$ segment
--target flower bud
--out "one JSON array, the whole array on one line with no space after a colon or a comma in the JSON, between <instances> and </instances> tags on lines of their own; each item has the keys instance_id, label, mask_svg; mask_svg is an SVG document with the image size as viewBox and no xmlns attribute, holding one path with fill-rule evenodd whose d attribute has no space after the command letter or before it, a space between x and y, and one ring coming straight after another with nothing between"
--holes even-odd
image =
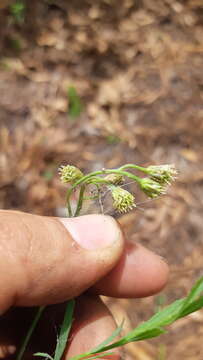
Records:
<instances>
[{"instance_id":1,"label":"flower bud","mask_svg":"<svg viewBox=\"0 0 203 360\"><path fill-rule=\"evenodd\" d=\"M151 198L155 198L161 195L166 193L166 188L165 184L160 184L162 183L157 182L152 179L145 177L147 178L142 178L140 183L140 187L143 192L149 197Z\"/></svg>"},{"instance_id":2,"label":"flower bud","mask_svg":"<svg viewBox=\"0 0 203 360\"><path fill-rule=\"evenodd\" d=\"M124 184L124 179L122 175L118 174L111 174L107 175L105 178L104 176L104 180L108 181L111 184L117 185L121 185Z\"/></svg>"},{"instance_id":3,"label":"flower bud","mask_svg":"<svg viewBox=\"0 0 203 360\"><path fill-rule=\"evenodd\" d=\"M59 169L60 178L63 183L70 183L74 182L78 180L84 176L82 172L76 167L71 165L67 165L65 166L61 166Z\"/></svg>"},{"instance_id":4,"label":"flower bud","mask_svg":"<svg viewBox=\"0 0 203 360\"><path fill-rule=\"evenodd\" d=\"M133 209L136 205L134 201L134 197L131 193L124 189L120 187L116 186L111 186L111 191L112 197L114 201L113 203L113 207L121 213L125 213L128 211Z\"/></svg>"},{"instance_id":5,"label":"flower bud","mask_svg":"<svg viewBox=\"0 0 203 360\"><path fill-rule=\"evenodd\" d=\"M151 179L160 183L161 184L169 184L176 179L177 171L175 168L175 166L171 164L167 164L165 165L155 166L151 166L147 167L148 173Z\"/></svg>"}]
</instances>

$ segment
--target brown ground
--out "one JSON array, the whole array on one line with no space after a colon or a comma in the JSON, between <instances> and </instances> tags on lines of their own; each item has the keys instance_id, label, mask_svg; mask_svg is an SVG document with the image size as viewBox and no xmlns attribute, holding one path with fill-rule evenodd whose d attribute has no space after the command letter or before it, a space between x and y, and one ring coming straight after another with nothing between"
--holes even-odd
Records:
<instances>
[{"instance_id":1,"label":"brown ground","mask_svg":"<svg viewBox=\"0 0 203 360\"><path fill-rule=\"evenodd\" d=\"M127 234L165 257L171 266L171 279L161 296L139 300L107 300L118 320L127 314L126 327L134 326L150 316L160 302L167 303L186 294L196 278L202 274L203 252L202 234L203 230L202 212L203 150L203 0L124 0L119 3L115 0L64 0L42 1L33 0L28 3L24 21L18 24L7 8L1 9L0 72L0 208L18 209L44 215L61 215L64 210L64 188L59 182L56 170L61 163L72 163L87 171L107 167L114 167L127 162L143 164L175 163L180 173L179 179L171 189L170 194L159 201L143 204L144 212L139 210L119 218ZM131 345L127 349L127 358L139 360L203 360L203 343L200 339L203 334L203 312L201 311L178 322L170 328L169 333L155 340ZM73 84L81 98L84 108L80 116L74 119L68 116L67 88Z\"/></svg>"}]
</instances>

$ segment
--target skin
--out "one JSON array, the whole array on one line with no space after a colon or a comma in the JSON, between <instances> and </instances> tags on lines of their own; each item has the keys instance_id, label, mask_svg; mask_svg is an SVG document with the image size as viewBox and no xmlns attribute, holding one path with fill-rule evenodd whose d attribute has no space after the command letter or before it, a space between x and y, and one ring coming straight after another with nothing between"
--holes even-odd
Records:
<instances>
[{"instance_id":1,"label":"skin","mask_svg":"<svg viewBox=\"0 0 203 360\"><path fill-rule=\"evenodd\" d=\"M56 329L63 317L64 306L63 302L71 298L76 297L76 308L72 332L64 356L64 360L85 351L99 344L113 332L116 326L111 314L99 297L100 294L120 298L132 298L148 296L157 293L165 286L168 276L168 266L160 257L138 244L132 243L126 239L116 221L109 216L99 215L88 215L72 219L63 219L37 216L13 211L0 211L0 290L0 358L15 358L15 352L28 328L34 311L33 306L49 305L43 315L39 326L32 337L32 341L25 355L24 359L30 359L33 353L39 351L53 353L57 333ZM113 358L117 360L120 356L119 350L115 350Z\"/></svg>"}]
</instances>

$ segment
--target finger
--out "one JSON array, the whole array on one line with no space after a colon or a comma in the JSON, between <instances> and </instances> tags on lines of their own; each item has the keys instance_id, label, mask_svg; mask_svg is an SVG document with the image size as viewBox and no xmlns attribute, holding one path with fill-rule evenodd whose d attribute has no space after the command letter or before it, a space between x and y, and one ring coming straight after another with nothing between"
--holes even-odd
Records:
<instances>
[{"instance_id":1,"label":"finger","mask_svg":"<svg viewBox=\"0 0 203 360\"><path fill-rule=\"evenodd\" d=\"M84 353L89 351L97 346L109 337L113 332L116 328L115 322L112 316L109 311L103 303L99 297L95 297L86 295L83 295L77 299L73 326L69 343L68 347L65 353L65 359L68 359L76 355ZM118 360L120 357L120 349L117 348L109 351L114 353L109 357L105 357L112 360Z\"/></svg>"},{"instance_id":2,"label":"finger","mask_svg":"<svg viewBox=\"0 0 203 360\"><path fill-rule=\"evenodd\" d=\"M85 294L76 299L76 305L74 313L73 322L70 338L67 343L66 358L70 358L70 355L76 354L92 349L112 334L116 326L114 320L109 311L99 298ZM22 340L26 335L32 321L37 311L36 307L14 307L0 317L0 358L6 358L15 352L17 353L22 345ZM32 336L30 343L23 356L25 360L33 359L33 354L40 351L49 354L53 354L55 350L64 316L66 303L47 306L40 319L39 326L37 326ZM119 350L115 350L113 358L112 355L109 360L118 360Z\"/></svg>"},{"instance_id":3,"label":"finger","mask_svg":"<svg viewBox=\"0 0 203 360\"><path fill-rule=\"evenodd\" d=\"M92 293L114 297L125 298L145 297L146 296L152 295L160 291L167 283L169 270L167 264L163 261L161 257L150 251L139 244L127 242L125 246L125 250L121 258L116 266L104 277L95 284L91 290Z\"/></svg>"},{"instance_id":4,"label":"finger","mask_svg":"<svg viewBox=\"0 0 203 360\"><path fill-rule=\"evenodd\" d=\"M117 224L111 217L100 215L89 215L72 219L60 219L7 211L0 211L0 254L1 258L0 267L0 310L2 313L9 307L13 305L24 306L28 306L39 305L62 302L78 295L97 281L111 270L118 260L122 253L123 247L123 241L122 234Z\"/></svg>"}]
</instances>

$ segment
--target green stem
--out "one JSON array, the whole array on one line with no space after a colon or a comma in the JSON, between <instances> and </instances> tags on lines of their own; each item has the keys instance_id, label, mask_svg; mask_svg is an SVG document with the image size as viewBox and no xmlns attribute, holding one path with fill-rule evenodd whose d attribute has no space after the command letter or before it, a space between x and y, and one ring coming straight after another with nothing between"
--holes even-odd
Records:
<instances>
[{"instance_id":1,"label":"green stem","mask_svg":"<svg viewBox=\"0 0 203 360\"><path fill-rule=\"evenodd\" d=\"M98 195L93 195L95 196L89 196L83 197L83 200L97 200L98 199Z\"/></svg>"},{"instance_id":2,"label":"green stem","mask_svg":"<svg viewBox=\"0 0 203 360\"><path fill-rule=\"evenodd\" d=\"M16 360L21 360L25 351L29 341L36 326L45 308L45 306L40 306L42 307L39 307L32 323L25 337L19 352Z\"/></svg>"},{"instance_id":3,"label":"green stem","mask_svg":"<svg viewBox=\"0 0 203 360\"><path fill-rule=\"evenodd\" d=\"M72 186L67 190L66 197L66 206L68 210L68 217L73 217L72 212L72 210L70 202L70 198L73 190L72 191Z\"/></svg>"},{"instance_id":4,"label":"green stem","mask_svg":"<svg viewBox=\"0 0 203 360\"><path fill-rule=\"evenodd\" d=\"M79 200L78 199L77 207L75 212L74 217L79 216L79 214L82 208L84 197L85 185L82 185L80 189Z\"/></svg>"},{"instance_id":5,"label":"green stem","mask_svg":"<svg viewBox=\"0 0 203 360\"><path fill-rule=\"evenodd\" d=\"M137 165L131 164L127 164L122 166L118 169L121 170L123 170L129 168L133 168L140 171L145 173L147 174L150 172L147 170L148 169Z\"/></svg>"},{"instance_id":6,"label":"green stem","mask_svg":"<svg viewBox=\"0 0 203 360\"><path fill-rule=\"evenodd\" d=\"M142 179L139 177L126 171L124 171L120 169L115 169L109 170L104 169L99 171L93 172L84 176L81 178L68 189L66 197L66 201L68 209L69 215L69 217L73 217L70 204L70 198L74 189L78 186L82 184L86 183L93 177L97 176L97 175L116 174L122 175L127 177L133 180L139 184L141 183Z\"/></svg>"},{"instance_id":7,"label":"green stem","mask_svg":"<svg viewBox=\"0 0 203 360\"><path fill-rule=\"evenodd\" d=\"M92 199L94 198L89 197L85 199L84 195L85 187L83 189L83 186L81 187L79 197L79 201L77 205L77 208L74 215L73 215L70 202L70 199L72 192L75 187L75 186L68 189L66 197L66 202L68 211L68 215L69 217L73 217L78 216L81 210L82 206L83 200ZM109 181L107 181L101 178L97 177L96 177L92 179L91 183L97 186L98 183L103 184L109 184Z\"/></svg>"},{"instance_id":8,"label":"green stem","mask_svg":"<svg viewBox=\"0 0 203 360\"><path fill-rule=\"evenodd\" d=\"M108 182L104 179L97 177L97 175L118 174L129 178L140 184L141 180L138 176L123 170L128 167L136 168L142 171L146 169L130 164L122 167L118 169L106 170L106 169L99 171L93 172L85 176L80 179L68 189L66 197L68 211L69 217L73 217L72 208L71 209L70 198L72 193L77 186L81 185L78 203L74 216L78 216L82 208L83 201L84 199L85 185L91 178L95 177L95 179L92 179L96 186L99 183L108 184ZM36 315L27 333L18 355L16 360L21 360L29 341L45 307L43 306L38 308L38 310Z\"/></svg>"},{"instance_id":9,"label":"green stem","mask_svg":"<svg viewBox=\"0 0 203 360\"><path fill-rule=\"evenodd\" d=\"M98 183L108 185L109 183L109 181L104 179L105 178L96 177L92 179L91 177L91 184L97 185Z\"/></svg>"}]
</instances>

